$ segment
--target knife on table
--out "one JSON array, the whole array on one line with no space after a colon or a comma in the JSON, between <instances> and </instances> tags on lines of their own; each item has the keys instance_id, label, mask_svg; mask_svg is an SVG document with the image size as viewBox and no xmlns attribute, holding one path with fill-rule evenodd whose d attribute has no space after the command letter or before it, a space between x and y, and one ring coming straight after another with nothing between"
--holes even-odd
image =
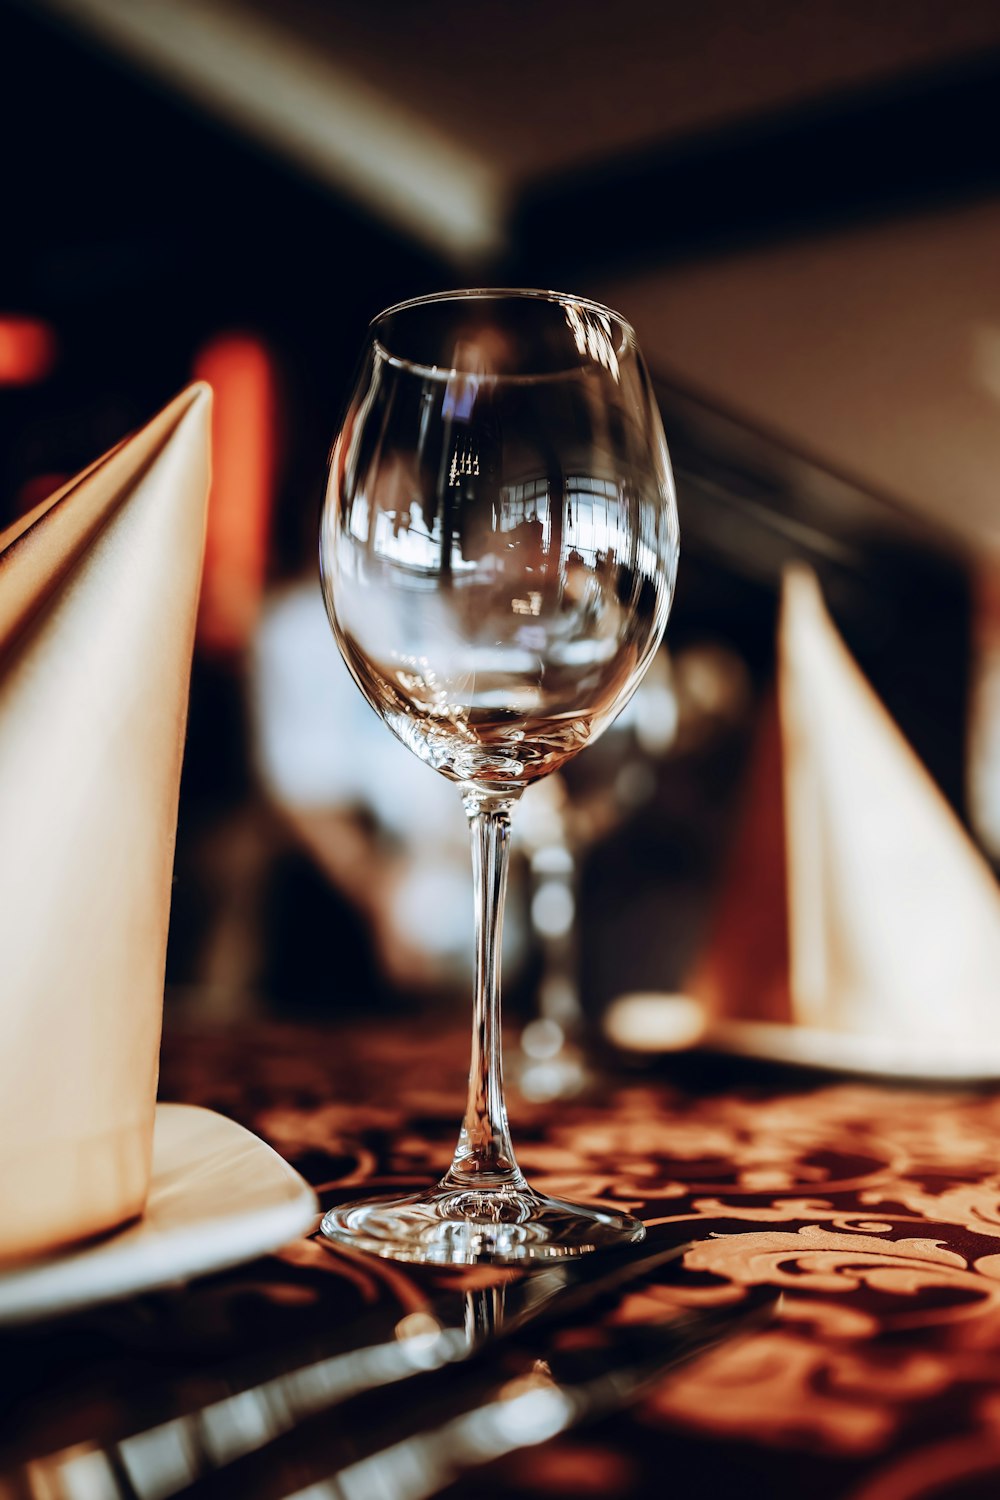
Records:
<instances>
[{"instance_id":1,"label":"knife on table","mask_svg":"<svg viewBox=\"0 0 1000 1500\"><path fill-rule=\"evenodd\" d=\"M61 1483L78 1463L103 1465L108 1494L143 1500L236 1493L285 1495L288 1473L319 1478L363 1464L410 1462L408 1455L446 1443L457 1453L493 1455L519 1431L524 1442L538 1441L560 1414L570 1426L641 1396L647 1380L752 1325L775 1301L769 1292L756 1293L736 1306L683 1312L670 1323L615 1326L611 1321L625 1295L664 1278L680 1263L689 1244L669 1244L656 1230L644 1244L553 1265L467 1293L465 1327L446 1327L424 1312L402 1319L392 1340L382 1337L351 1351L300 1360L298 1365L216 1401L129 1436L106 1449L57 1453L33 1464Z\"/></svg>"},{"instance_id":2,"label":"knife on table","mask_svg":"<svg viewBox=\"0 0 1000 1500\"><path fill-rule=\"evenodd\" d=\"M778 1301L778 1294L767 1288L753 1291L740 1305L690 1311L668 1324L627 1325L599 1349L565 1350L481 1392L477 1382L464 1392L459 1406L443 1416L439 1406L432 1424L357 1459L303 1488L280 1492L280 1500L370 1500L376 1495L401 1500L426 1500L475 1469L515 1451L540 1444L564 1432L634 1404L671 1370L726 1340L763 1324Z\"/></svg>"},{"instance_id":3,"label":"knife on table","mask_svg":"<svg viewBox=\"0 0 1000 1500\"><path fill-rule=\"evenodd\" d=\"M603 1255L536 1273L513 1285L520 1295L502 1327L472 1342L457 1329L442 1329L443 1343L428 1342L420 1353L425 1368L415 1371L408 1339L337 1357L337 1362L357 1360L350 1388L319 1403L298 1401L276 1434L249 1443L187 1489L169 1493L203 1500L249 1492L258 1500L282 1500L289 1494L369 1498L380 1493L407 1500L428 1496L471 1468L637 1401L666 1371L759 1324L770 1315L778 1296L771 1288L753 1289L737 1304L685 1310L656 1322L610 1322L624 1297L681 1259L688 1246L655 1245ZM145 1500L163 1500L149 1493L132 1473L135 1492ZM494 1288L472 1295L487 1299Z\"/></svg>"}]
</instances>

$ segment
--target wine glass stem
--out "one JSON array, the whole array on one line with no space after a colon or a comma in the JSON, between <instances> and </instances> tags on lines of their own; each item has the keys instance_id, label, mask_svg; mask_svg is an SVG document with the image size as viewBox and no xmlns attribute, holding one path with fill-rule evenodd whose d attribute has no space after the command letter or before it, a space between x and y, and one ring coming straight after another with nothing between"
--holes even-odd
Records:
<instances>
[{"instance_id":1,"label":"wine glass stem","mask_svg":"<svg viewBox=\"0 0 1000 1500\"><path fill-rule=\"evenodd\" d=\"M471 791L464 800L471 831L476 919L476 963L471 1061L467 1105L453 1163L444 1180L444 1185L483 1188L525 1185L512 1148L503 1091L500 974L502 922L509 861L510 811L512 798Z\"/></svg>"}]
</instances>

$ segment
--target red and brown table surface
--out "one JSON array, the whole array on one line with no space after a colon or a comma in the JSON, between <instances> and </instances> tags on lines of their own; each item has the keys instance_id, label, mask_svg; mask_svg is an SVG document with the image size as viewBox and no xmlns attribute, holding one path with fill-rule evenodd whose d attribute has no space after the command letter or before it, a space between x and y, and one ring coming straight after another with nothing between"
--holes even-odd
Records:
<instances>
[{"instance_id":1,"label":"red and brown table surface","mask_svg":"<svg viewBox=\"0 0 1000 1500\"><path fill-rule=\"evenodd\" d=\"M996 1496L1000 1485L1000 1093L942 1091L703 1069L691 1060L659 1074L617 1073L585 1098L541 1105L511 1096L518 1159L533 1183L553 1195L617 1205L641 1216L663 1243L689 1244L680 1266L615 1307L615 1318L656 1318L677 1307L736 1305L765 1285L784 1294L768 1320L667 1374L637 1405L462 1472L447 1495L634 1496L663 1493L882 1500ZM5 1407L0 1444L0 1496L68 1497L201 1495L282 1496L354 1493L329 1480L372 1440L361 1429L378 1408L332 1397L301 1423L288 1416L281 1383L323 1361L377 1345L413 1313L459 1325L467 1292L490 1282L483 1269L431 1270L344 1254L306 1237L274 1255L195 1282L9 1333L0 1338L0 1379ZM463 1095L464 1037L390 1019L377 1026L331 1029L260 1023L233 1030L167 1030L161 1095L228 1113L264 1137L316 1187L322 1204L432 1182L450 1157ZM144 1441L151 1459L139 1484L135 1461ZM210 1415L225 1410L228 1438Z\"/></svg>"}]
</instances>

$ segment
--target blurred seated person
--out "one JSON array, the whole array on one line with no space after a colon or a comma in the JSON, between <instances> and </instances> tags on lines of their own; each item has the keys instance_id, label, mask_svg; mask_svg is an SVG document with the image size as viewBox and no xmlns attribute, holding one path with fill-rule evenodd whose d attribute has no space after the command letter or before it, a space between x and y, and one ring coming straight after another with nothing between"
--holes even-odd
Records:
<instances>
[{"instance_id":1,"label":"blurred seated person","mask_svg":"<svg viewBox=\"0 0 1000 1500\"><path fill-rule=\"evenodd\" d=\"M373 942L377 966L390 987L401 990L457 989L465 986L470 963L471 878L466 821L456 789L417 760L374 714L351 678L333 638L316 579L309 578L277 588L265 602L250 653L249 683L251 752L261 783L294 839L334 889L346 898ZM336 953L323 954L323 936L317 935L318 961L330 963L330 988L335 988Z\"/></svg>"}]
</instances>

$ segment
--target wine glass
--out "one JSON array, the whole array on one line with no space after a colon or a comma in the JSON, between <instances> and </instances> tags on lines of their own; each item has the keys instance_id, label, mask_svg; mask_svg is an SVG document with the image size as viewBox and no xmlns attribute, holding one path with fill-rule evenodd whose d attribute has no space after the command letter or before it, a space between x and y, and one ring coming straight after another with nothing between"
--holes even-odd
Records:
<instances>
[{"instance_id":1,"label":"wine glass","mask_svg":"<svg viewBox=\"0 0 1000 1500\"><path fill-rule=\"evenodd\" d=\"M373 321L352 397L333 447L320 543L323 591L336 640L353 677L378 715L420 759L458 785L471 828L476 912L476 967L471 1064L467 1103L452 1164L439 1183L427 1191L341 1206L325 1215L322 1231L334 1241L391 1258L438 1264L547 1261L643 1237L642 1223L614 1210L560 1202L531 1189L515 1162L502 1084L499 955L512 807L527 785L561 766L604 730L629 700L661 641L672 597L680 542L673 484L661 422L633 330L621 316L588 299L546 291L474 290L442 293L396 305Z\"/></svg>"},{"instance_id":2,"label":"wine glass","mask_svg":"<svg viewBox=\"0 0 1000 1500\"><path fill-rule=\"evenodd\" d=\"M676 738L678 713L667 649L661 646L629 703L602 737L599 751L574 760L533 787L520 808L514 842L528 854L531 924L541 961L537 1015L522 1028L516 1076L520 1093L534 1102L574 1096L592 1080L585 1049L586 1020L581 1000L578 907L581 872L585 855L656 792L658 763L669 752Z\"/></svg>"}]
</instances>

